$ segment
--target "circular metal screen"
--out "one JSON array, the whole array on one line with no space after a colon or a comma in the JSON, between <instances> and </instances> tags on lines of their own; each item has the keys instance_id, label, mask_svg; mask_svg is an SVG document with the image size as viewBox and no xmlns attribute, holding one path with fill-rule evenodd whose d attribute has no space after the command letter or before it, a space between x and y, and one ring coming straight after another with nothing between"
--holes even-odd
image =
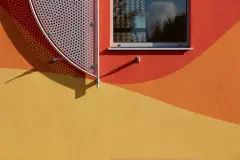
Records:
<instances>
[{"instance_id":1,"label":"circular metal screen","mask_svg":"<svg viewBox=\"0 0 240 160\"><path fill-rule=\"evenodd\" d=\"M96 48L95 38L96 34L95 17L95 7L94 0L29 0L36 19L45 35L50 42L59 53L69 61L77 67L88 73L93 76L97 76L97 69L96 52L95 48Z\"/></svg>"}]
</instances>

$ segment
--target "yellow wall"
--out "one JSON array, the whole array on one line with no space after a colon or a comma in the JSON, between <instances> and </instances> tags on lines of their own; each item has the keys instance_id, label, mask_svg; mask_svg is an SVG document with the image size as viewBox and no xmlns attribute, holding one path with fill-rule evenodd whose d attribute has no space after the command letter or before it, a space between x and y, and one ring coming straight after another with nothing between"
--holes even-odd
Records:
<instances>
[{"instance_id":1,"label":"yellow wall","mask_svg":"<svg viewBox=\"0 0 240 160\"><path fill-rule=\"evenodd\" d=\"M53 64L48 61L57 53L47 46L47 42L34 25L30 10L23 13L23 8L28 6L26 1L4 0L5 6L0 8L0 16L1 20L0 29L0 160L106 160L148 160L152 159L165 160L240 160L240 55L240 19L235 23L200 55L180 69L166 76L140 83L114 85L107 83L102 83L100 88L96 88L95 82L84 76L66 62L60 62ZM116 74L121 75L126 71ZM33 31L37 35L32 35Z\"/></svg>"}]
</instances>

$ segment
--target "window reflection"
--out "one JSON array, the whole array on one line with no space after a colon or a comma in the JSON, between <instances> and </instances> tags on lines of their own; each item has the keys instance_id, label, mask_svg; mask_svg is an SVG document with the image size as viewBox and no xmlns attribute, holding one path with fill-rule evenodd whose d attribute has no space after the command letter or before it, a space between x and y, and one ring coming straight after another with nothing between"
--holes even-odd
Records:
<instances>
[{"instance_id":1,"label":"window reflection","mask_svg":"<svg viewBox=\"0 0 240 160\"><path fill-rule=\"evenodd\" d=\"M113 12L113 16L114 42L127 42L125 43L133 42L137 43L139 42L143 43L144 42L187 42L187 31L188 27L187 24L187 0L114 0Z\"/></svg>"}]
</instances>

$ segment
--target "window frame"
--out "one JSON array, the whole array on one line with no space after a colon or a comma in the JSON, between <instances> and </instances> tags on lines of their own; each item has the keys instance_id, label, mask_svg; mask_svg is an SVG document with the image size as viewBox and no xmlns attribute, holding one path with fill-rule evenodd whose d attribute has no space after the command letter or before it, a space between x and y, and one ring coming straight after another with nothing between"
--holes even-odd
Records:
<instances>
[{"instance_id":1,"label":"window frame","mask_svg":"<svg viewBox=\"0 0 240 160\"><path fill-rule=\"evenodd\" d=\"M125 50L124 48L129 48L130 50L135 48L139 48L141 50L142 47L145 51L148 47L151 51L151 47L153 49L159 48L160 50L166 48L169 50L174 49L172 50L176 50L178 48L180 49L185 48L186 50L190 50L193 48L190 48L190 13L191 15L190 8L190 0L186 0L187 12L187 41L185 42L156 42L134 43L116 42L113 41L114 28L113 27L114 20L113 19L113 6L114 0L110 0L110 48L122 48ZM115 49L111 49L113 50Z\"/></svg>"}]
</instances>

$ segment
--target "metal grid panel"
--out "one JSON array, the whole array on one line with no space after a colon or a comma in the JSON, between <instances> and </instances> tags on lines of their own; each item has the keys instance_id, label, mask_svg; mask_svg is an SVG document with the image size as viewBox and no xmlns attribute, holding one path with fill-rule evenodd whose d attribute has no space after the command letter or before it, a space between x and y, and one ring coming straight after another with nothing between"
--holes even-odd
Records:
<instances>
[{"instance_id":1,"label":"metal grid panel","mask_svg":"<svg viewBox=\"0 0 240 160\"><path fill-rule=\"evenodd\" d=\"M57 47L65 57L73 63L90 73L96 76L97 72L95 50L95 33L96 27L92 24L95 20L94 15L95 17L94 0L30 0L32 3L34 11L39 21L41 26L55 47Z\"/></svg>"}]
</instances>

